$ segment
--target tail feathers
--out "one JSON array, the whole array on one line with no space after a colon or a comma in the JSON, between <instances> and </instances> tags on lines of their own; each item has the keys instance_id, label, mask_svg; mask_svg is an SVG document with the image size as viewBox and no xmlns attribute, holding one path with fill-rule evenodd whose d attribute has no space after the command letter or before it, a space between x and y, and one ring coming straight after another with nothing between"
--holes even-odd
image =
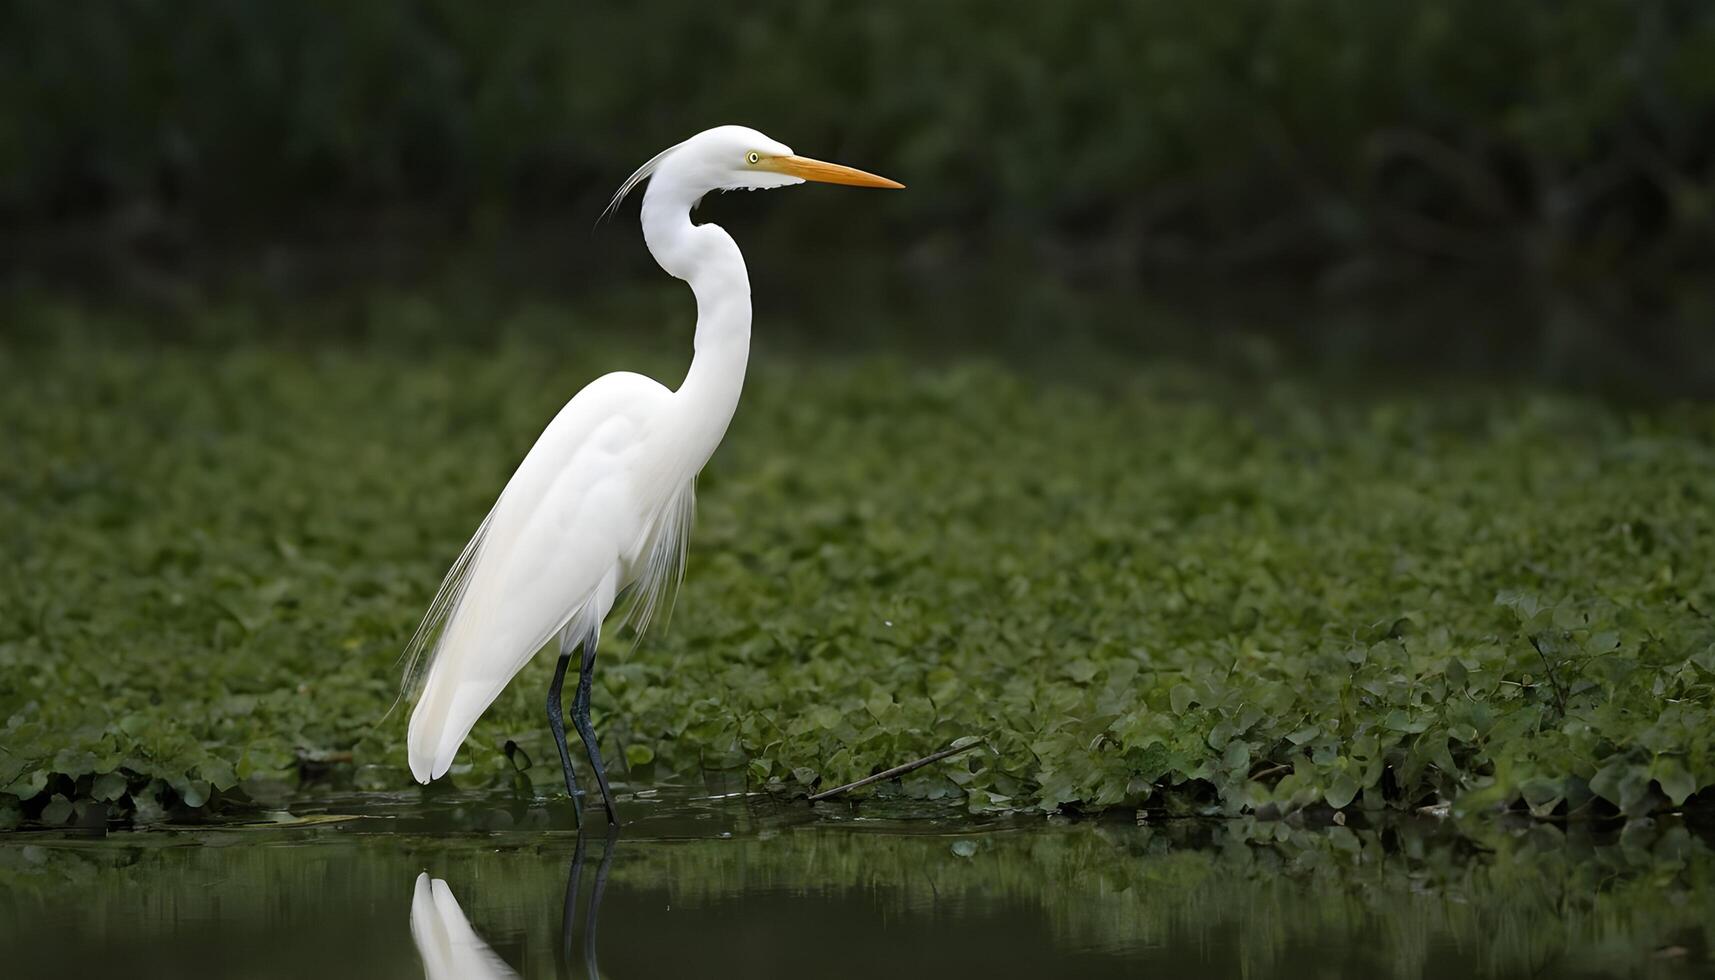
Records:
<instances>
[{"instance_id":1,"label":"tail feathers","mask_svg":"<svg viewBox=\"0 0 1715 980\"><path fill-rule=\"evenodd\" d=\"M474 673L467 677L450 677L450 671L432 668L425 684L422 697L413 712L408 732L408 757L414 778L425 784L446 774L465 739L486 708L496 699L512 676L517 672L541 644L537 641L514 663L494 665L498 668Z\"/></svg>"},{"instance_id":2,"label":"tail feathers","mask_svg":"<svg viewBox=\"0 0 1715 980\"><path fill-rule=\"evenodd\" d=\"M454 655L463 651L439 650L424 683L420 698L412 712L407 736L409 763L414 779L425 784L446 774L465 738L481 714L498 695L512 675L534 651L533 647L515 664L509 664L503 674L496 669L467 664L466 671L457 671L459 663L470 658Z\"/></svg>"},{"instance_id":3,"label":"tail feathers","mask_svg":"<svg viewBox=\"0 0 1715 980\"><path fill-rule=\"evenodd\" d=\"M413 776L420 783L425 784L444 775L449 768L457 746L461 744L475 718L456 734L453 751L443 751L443 743L450 732L448 723L454 698L440 697L432 678L424 691L424 697L412 715L408 736L408 757Z\"/></svg>"},{"instance_id":4,"label":"tail feathers","mask_svg":"<svg viewBox=\"0 0 1715 980\"><path fill-rule=\"evenodd\" d=\"M598 636L601 624L614 602L618 578L617 569L607 575L593 593L571 607L564 619L542 635L527 636L511 635L504 629L492 633L463 618L464 610L455 611L435 650L420 696L412 712L407 735L409 766L416 781L425 784L447 774L459 749L481 715L540 648L557 634L578 638Z\"/></svg>"}]
</instances>

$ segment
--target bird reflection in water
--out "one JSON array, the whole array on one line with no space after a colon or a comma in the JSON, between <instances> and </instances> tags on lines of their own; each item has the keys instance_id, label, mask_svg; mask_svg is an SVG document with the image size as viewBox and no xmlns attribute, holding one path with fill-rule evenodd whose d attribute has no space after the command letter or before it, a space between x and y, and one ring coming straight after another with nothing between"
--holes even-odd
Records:
<instances>
[{"instance_id":1,"label":"bird reflection in water","mask_svg":"<svg viewBox=\"0 0 1715 980\"><path fill-rule=\"evenodd\" d=\"M412 937L428 980L444 978L473 978L490 980L518 977L517 973L474 932L445 881L431 878L426 871L416 879L410 919Z\"/></svg>"},{"instance_id":2,"label":"bird reflection in water","mask_svg":"<svg viewBox=\"0 0 1715 980\"><path fill-rule=\"evenodd\" d=\"M428 980L497 980L520 976L476 934L446 882L423 873L415 881L410 921L411 935ZM584 971L589 980L599 977L596 940L599 909L618 842L618 827L609 825L604 852L598 866L584 922ZM577 905L586 853L586 836L579 832L569 870L563 905L562 932L558 960L561 976L569 976L574 959Z\"/></svg>"}]
</instances>

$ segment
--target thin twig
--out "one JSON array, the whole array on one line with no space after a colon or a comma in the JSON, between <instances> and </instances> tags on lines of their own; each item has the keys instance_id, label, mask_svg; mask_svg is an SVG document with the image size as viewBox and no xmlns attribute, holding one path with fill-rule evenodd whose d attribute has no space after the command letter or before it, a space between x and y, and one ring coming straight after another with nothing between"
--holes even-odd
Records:
<instances>
[{"instance_id":1,"label":"thin twig","mask_svg":"<svg viewBox=\"0 0 1715 980\"><path fill-rule=\"evenodd\" d=\"M808 797L808 802L815 802L886 779L901 775L938 761L964 752L983 744L980 739L964 745L946 748L923 758L897 766L850 783Z\"/></svg>"},{"instance_id":2,"label":"thin twig","mask_svg":"<svg viewBox=\"0 0 1715 980\"><path fill-rule=\"evenodd\" d=\"M1543 661L1552 689L1555 694L1560 714L1563 718L1566 713L1566 699L1552 665L1535 636L1531 634L1528 638L1531 644Z\"/></svg>"}]
</instances>

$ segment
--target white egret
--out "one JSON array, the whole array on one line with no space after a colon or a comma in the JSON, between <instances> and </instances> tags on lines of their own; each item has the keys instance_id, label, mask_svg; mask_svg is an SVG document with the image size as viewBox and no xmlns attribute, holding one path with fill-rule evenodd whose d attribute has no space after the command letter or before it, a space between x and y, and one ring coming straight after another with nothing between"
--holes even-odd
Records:
<instances>
[{"instance_id":1,"label":"white egret","mask_svg":"<svg viewBox=\"0 0 1715 980\"><path fill-rule=\"evenodd\" d=\"M591 681L603 622L622 596L630 596L630 616L639 633L681 574L694 500L694 480L723 436L735 411L747 364L751 322L750 289L744 260L732 237L715 224L693 224L689 212L710 191L770 189L812 181L898 189L902 184L861 171L794 155L790 148L750 128L723 126L700 133L650 159L623 183L608 206L608 213L647 178L640 216L647 248L664 271L690 284L698 307L693 360L676 392L639 374L620 372L596 379L570 400L539 437L445 577L409 648L408 685L425 650L430 653L408 729L408 760L415 778L424 784L445 774L476 720L541 646L558 636L559 657L547 697L547 715L579 821L582 813L562 720L561 691L572 653L581 646L582 657L572 714L613 824L617 821L589 711Z\"/></svg>"}]
</instances>

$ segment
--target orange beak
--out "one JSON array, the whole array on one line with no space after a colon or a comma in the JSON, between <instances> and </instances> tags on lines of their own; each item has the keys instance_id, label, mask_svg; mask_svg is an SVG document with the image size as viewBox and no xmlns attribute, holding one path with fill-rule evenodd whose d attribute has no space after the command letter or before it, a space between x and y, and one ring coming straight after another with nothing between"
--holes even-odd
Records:
<instances>
[{"instance_id":1,"label":"orange beak","mask_svg":"<svg viewBox=\"0 0 1715 980\"><path fill-rule=\"evenodd\" d=\"M793 176L809 181L864 187L903 189L904 185L893 180L850 167L798 156L778 156L761 159L755 167Z\"/></svg>"}]
</instances>

